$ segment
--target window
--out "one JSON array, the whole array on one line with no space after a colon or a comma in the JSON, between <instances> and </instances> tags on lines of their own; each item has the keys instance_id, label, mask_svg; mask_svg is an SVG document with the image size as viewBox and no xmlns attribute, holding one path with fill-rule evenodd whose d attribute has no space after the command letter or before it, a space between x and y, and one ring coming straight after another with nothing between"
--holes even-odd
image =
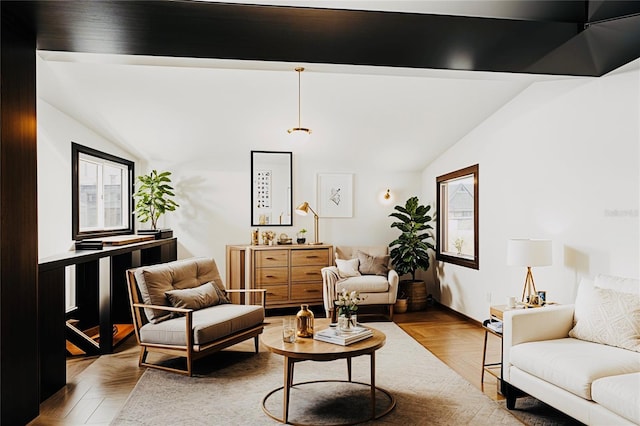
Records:
<instances>
[{"instance_id":1,"label":"window","mask_svg":"<svg viewBox=\"0 0 640 426\"><path fill-rule=\"evenodd\" d=\"M479 168L477 164L436 178L437 190L437 209L438 213L437 230L437 245L436 258L442 261L476 269L479 269L478 207L478 176Z\"/></svg>"},{"instance_id":2,"label":"window","mask_svg":"<svg viewBox=\"0 0 640 426\"><path fill-rule=\"evenodd\" d=\"M133 233L133 185L134 163L130 161L77 144L72 142L72 200L73 204L72 215L72 236L74 240L112 235L129 234Z\"/></svg>"}]
</instances>

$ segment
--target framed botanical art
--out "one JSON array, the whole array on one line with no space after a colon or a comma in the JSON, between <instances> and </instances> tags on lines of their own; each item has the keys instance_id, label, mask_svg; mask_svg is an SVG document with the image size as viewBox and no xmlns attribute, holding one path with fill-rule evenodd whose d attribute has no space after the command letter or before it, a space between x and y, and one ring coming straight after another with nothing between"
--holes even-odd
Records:
<instances>
[{"instance_id":1,"label":"framed botanical art","mask_svg":"<svg viewBox=\"0 0 640 426\"><path fill-rule=\"evenodd\" d=\"M353 217L353 174L345 173L322 173L317 175L317 195L318 215L321 217Z\"/></svg>"}]
</instances>

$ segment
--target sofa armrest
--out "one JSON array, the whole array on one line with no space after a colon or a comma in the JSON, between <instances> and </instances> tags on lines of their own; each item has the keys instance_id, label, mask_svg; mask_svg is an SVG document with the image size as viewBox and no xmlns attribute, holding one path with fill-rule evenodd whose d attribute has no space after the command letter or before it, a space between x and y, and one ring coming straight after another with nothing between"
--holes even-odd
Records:
<instances>
[{"instance_id":1,"label":"sofa armrest","mask_svg":"<svg viewBox=\"0 0 640 426\"><path fill-rule=\"evenodd\" d=\"M389 302L392 304L396 303L399 283L399 277L398 273L394 269L390 269L388 273L388 280L390 288L389 289L389 296L390 294Z\"/></svg>"},{"instance_id":2,"label":"sofa armrest","mask_svg":"<svg viewBox=\"0 0 640 426\"><path fill-rule=\"evenodd\" d=\"M503 317L503 377L508 383L509 375L510 360L509 356L511 347L521 343L566 338L573 325L574 305L560 305L556 306L547 306L540 308L520 309L505 311Z\"/></svg>"},{"instance_id":3,"label":"sofa armrest","mask_svg":"<svg viewBox=\"0 0 640 426\"><path fill-rule=\"evenodd\" d=\"M325 311L328 315L333 308L333 303L337 298L336 289L335 291L336 286L335 285L340 278L338 272L338 268L335 266L329 266L321 269L321 273L323 281L323 300Z\"/></svg>"}]
</instances>

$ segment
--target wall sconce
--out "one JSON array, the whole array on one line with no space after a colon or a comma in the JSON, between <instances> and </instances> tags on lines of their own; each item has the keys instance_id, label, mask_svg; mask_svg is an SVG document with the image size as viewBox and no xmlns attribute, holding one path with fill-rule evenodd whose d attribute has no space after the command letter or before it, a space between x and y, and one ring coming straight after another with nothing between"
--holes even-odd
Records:
<instances>
[{"instance_id":1,"label":"wall sconce","mask_svg":"<svg viewBox=\"0 0 640 426\"><path fill-rule=\"evenodd\" d=\"M380 196L380 201L381 203L386 205L392 203L393 199L393 195L391 194L390 189L387 189L386 192L382 193Z\"/></svg>"},{"instance_id":2,"label":"wall sconce","mask_svg":"<svg viewBox=\"0 0 640 426\"><path fill-rule=\"evenodd\" d=\"M300 215L305 216L310 212L314 214L314 239L315 239L314 243L309 243L316 245L323 244L319 240L318 221L319 217L315 211L309 206L308 202L305 201L300 205L296 208L295 212Z\"/></svg>"}]
</instances>

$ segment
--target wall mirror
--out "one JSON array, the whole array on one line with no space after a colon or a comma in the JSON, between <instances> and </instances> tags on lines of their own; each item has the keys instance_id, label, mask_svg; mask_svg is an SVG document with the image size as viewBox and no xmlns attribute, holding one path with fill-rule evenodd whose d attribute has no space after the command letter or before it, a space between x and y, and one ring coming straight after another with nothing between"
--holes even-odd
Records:
<instances>
[{"instance_id":1,"label":"wall mirror","mask_svg":"<svg viewBox=\"0 0 640 426\"><path fill-rule=\"evenodd\" d=\"M292 226L292 152L262 151L251 151L251 226Z\"/></svg>"},{"instance_id":2,"label":"wall mirror","mask_svg":"<svg viewBox=\"0 0 640 426\"><path fill-rule=\"evenodd\" d=\"M479 181L479 168L478 164L443 175L436 178L437 190L437 247L436 256L438 260L479 270L479 238L478 233Z\"/></svg>"}]
</instances>

